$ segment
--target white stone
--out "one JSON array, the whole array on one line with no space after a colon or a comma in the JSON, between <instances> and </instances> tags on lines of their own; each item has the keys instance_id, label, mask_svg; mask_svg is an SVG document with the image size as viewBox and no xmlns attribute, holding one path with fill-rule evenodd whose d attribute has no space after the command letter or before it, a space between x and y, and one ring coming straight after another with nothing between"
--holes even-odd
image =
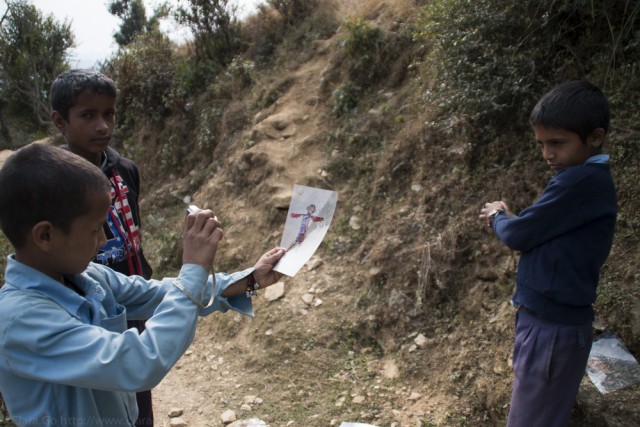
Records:
<instances>
[{"instance_id":1,"label":"white stone","mask_svg":"<svg viewBox=\"0 0 640 427\"><path fill-rule=\"evenodd\" d=\"M265 291L265 299L268 301L274 301L279 299L283 297L285 293L284 282L280 281L273 285L266 288Z\"/></svg>"},{"instance_id":2,"label":"white stone","mask_svg":"<svg viewBox=\"0 0 640 427\"><path fill-rule=\"evenodd\" d=\"M187 425L186 421L180 417L175 417L177 418L172 418L170 421L170 426L173 427L186 427Z\"/></svg>"},{"instance_id":3,"label":"white stone","mask_svg":"<svg viewBox=\"0 0 640 427\"><path fill-rule=\"evenodd\" d=\"M221 415L221 420L224 425L230 424L231 423L237 420L236 413L232 410L225 410Z\"/></svg>"},{"instance_id":4,"label":"white stone","mask_svg":"<svg viewBox=\"0 0 640 427\"><path fill-rule=\"evenodd\" d=\"M354 230L358 230L361 228L360 219L360 218L354 215L355 216L351 216L349 220L349 226Z\"/></svg>"},{"instance_id":5,"label":"white stone","mask_svg":"<svg viewBox=\"0 0 640 427\"><path fill-rule=\"evenodd\" d=\"M184 412L183 409L179 408L171 408L169 414L167 415L171 418L179 417L179 416L183 415Z\"/></svg>"},{"instance_id":6,"label":"white stone","mask_svg":"<svg viewBox=\"0 0 640 427\"><path fill-rule=\"evenodd\" d=\"M418 336L414 339L414 343L420 348L424 348L428 345L429 341L423 334L418 334Z\"/></svg>"},{"instance_id":7,"label":"white stone","mask_svg":"<svg viewBox=\"0 0 640 427\"><path fill-rule=\"evenodd\" d=\"M353 397L353 403L356 404L360 404L364 402L365 401L365 397L361 395L360 395Z\"/></svg>"},{"instance_id":8,"label":"white stone","mask_svg":"<svg viewBox=\"0 0 640 427\"><path fill-rule=\"evenodd\" d=\"M310 305L313 301L315 296L309 293L305 293L301 298L304 303L308 305Z\"/></svg>"}]
</instances>

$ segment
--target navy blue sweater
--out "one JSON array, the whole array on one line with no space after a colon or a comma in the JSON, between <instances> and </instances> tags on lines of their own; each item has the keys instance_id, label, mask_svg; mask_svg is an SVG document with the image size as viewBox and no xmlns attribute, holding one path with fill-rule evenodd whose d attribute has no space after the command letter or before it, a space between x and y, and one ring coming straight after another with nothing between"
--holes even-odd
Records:
<instances>
[{"instance_id":1,"label":"navy blue sweater","mask_svg":"<svg viewBox=\"0 0 640 427\"><path fill-rule=\"evenodd\" d=\"M525 209L517 216L497 215L492 224L497 237L510 248L521 252L516 279L516 288L513 298L514 305L522 305L547 320L561 324L580 325L593 320L594 316L592 305L595 301L600 270L610 251L614 233L617 205L614 185L608 164L588 164L565 168L552 178L541 196L533 205Z\"/></svg>"}]
</instances>

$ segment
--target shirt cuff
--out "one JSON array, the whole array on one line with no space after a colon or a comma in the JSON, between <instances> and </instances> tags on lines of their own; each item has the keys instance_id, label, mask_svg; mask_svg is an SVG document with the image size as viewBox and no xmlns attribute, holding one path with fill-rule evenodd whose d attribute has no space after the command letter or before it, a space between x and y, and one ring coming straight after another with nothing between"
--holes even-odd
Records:
<instances>
[{"instance_id":1,"label":"shirt cuff","mask_svg":"<svg viewBox=\"0 0 640 427\"><path fill-rule=\"evenodd\" d=\"M204 317L216 311L225 312L232 310L250 317L255 317L252 305L252 299L247 297L244 293L230 297L223 297L221 293L231 285L249 276L255 270L254 267L230 274L224 273L218 273L209 276L208 283L212 283L216 297L212 305L200 310L199 314Z\"/></svg>"},{"instance_id":2,"label":"shirt cuff","mask_svg":"<svg viewBox=\"0 0 640 427\"><path fill-rule=\"evenodd\" d=\"M193 296L195 296L202 304L206 304L205 296L208 286L208 281L207 279L208 271L198 264L184 264L181 268L177 279L185 289L184 290Z\"/></svg>"}]
</instances>

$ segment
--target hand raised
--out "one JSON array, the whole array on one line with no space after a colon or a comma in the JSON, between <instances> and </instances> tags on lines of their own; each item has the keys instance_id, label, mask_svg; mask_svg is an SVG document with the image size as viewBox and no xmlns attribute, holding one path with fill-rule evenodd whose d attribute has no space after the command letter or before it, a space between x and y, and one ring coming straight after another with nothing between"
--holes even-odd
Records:
<instances>
[{"instance_id":1,"label":"hand raised","mask_svg":"<svg viewBox=\"0 0 640 427\"><path fill-rule=\"evenodd\" d=\"M182 260L184 264L191 263L198 264L204 267L207 271L211 271L218 245L223 237L223 232L217 219L211 210L198 210L191 213L186 217L185 221L183 237L183 251Z\"/></svg>"}]
</instances>

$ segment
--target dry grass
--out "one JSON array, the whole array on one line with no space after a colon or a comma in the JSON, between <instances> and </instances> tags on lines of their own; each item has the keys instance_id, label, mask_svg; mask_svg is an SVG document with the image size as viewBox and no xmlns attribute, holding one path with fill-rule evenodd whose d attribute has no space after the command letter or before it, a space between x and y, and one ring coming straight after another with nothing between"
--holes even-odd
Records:
<instances>
[{"instance_id":1,"label":"dry grass","mask_svg":"<svg viewBox=\"0 0 640 427\"><path fill-rule=\"evenodd\" d=\"M400 17L407 16L415 12L416 7L415 0L333 0L336 5L336 11L338 17L354 18L361 17L365 19L377 19L380 14L384 11L389 14Z\"/></svg>"}]
</instances>

